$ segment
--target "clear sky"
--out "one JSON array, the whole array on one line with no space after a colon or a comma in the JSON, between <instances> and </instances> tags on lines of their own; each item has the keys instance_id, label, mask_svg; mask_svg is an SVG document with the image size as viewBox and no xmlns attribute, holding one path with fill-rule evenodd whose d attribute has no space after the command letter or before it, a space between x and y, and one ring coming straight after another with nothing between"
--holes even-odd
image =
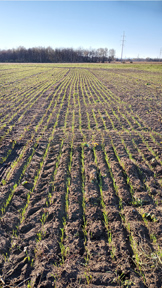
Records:
<instances>
[{"instance_id":1,"label":"clear sky","mask_svg":"<svg viewBox=\"0 0 162 288\"><path fill-rule=\"evenodd\" d=\"M158 1L0 1L0 49L16 48L22 46L27 48L40 46L45 47L51 46L53 48L94 48L101 48L115 49L117 58L121 56L122 33L125 32L125 37L123 57L159 57L162 46L162 2Z\"/></svg>"}]
</instances>

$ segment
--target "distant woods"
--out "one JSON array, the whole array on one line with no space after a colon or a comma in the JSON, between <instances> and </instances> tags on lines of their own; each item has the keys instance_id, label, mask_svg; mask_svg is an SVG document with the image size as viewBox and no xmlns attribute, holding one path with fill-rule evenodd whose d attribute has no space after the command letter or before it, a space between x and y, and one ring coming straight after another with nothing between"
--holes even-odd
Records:
<instances>
[{"instance_id":1,"label":"distant woods","mask_svg":"<svg viewBox=\"0 0 162 288\"><path fill-rule=\"evenodd\" d=\"M76 63L77 62L105 62L114 60L115 54L115 50L113 49L108 50L107 48L90 49L86 49L80 48L75 50L71 48L61 48L53 49L50 47L45 48L41 47L39 47L31 48L27 49L23 47L19 47L16 49L0 50L0 62L17 62L32 63L30 62L37 63L43 63L72 62Z\"/></svg>"}]
</instances>

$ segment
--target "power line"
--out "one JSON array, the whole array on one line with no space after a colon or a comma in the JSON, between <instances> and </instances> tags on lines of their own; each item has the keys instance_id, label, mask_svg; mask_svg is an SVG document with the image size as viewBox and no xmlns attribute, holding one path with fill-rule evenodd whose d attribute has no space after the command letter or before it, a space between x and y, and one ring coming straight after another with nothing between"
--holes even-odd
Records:
<instances>
[{"instance_id":1,"label":"power line","mask_svg":"<svg viewBox=\"0 0 162 288\"><path fill-rule=\"evenodd\" d=\"M121 57L121 61L122 63L123 51L124 46L125 38L124 40L125 36L125 32L123 32L123 37L122 44Z\"/></svg>"}]
</instances>

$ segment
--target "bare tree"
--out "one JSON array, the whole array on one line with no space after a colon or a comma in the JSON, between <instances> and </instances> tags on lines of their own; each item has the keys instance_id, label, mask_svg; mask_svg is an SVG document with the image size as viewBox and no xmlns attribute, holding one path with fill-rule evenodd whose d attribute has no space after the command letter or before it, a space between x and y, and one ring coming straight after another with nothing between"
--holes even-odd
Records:
<instances>
[{"instance_id":1,"label":"bare tree","mask_svg":"<svg viewBox=\"0 0 162 288\"><path fill-rule=\"evenodd\" d=\"M115 50L114 49L110 49L109 52L109 58L110 60L114 60L115 56Z\"/></svg>"},{"instance_id":2,"label":"bare tree","mask_svg":"<svg viewBox=\"0 0 162 288\"><path fill-rule=\"evenodd\" d=\"M35 47L27 49L21 46L16 49L2 50L0 50L0 62L24 62L45 63L67 62L105 62L108 58L108 50L107 48L103 48L93 49L94 48L86 49L80 48L76 50L72 48L58 48L54 49L50 47L45 48L43 47ZM110 50L110 54L112 57L116 54L112 51L116 50L112 49Z\"/></svg>"}]
</instances>

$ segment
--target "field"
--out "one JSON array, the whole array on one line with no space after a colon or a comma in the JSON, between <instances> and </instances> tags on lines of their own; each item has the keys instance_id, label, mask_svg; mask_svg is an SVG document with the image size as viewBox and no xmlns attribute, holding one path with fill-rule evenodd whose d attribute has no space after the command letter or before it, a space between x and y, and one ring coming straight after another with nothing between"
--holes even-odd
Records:
<instances>
[{"instance_id":1,"label":"field","mask_svg":"<svg viewBox=\"0 0 162 288\"><path fill-rule=\"evenodd\" d=\"M98 287L112 287L161 288L162 282L162 142L162 64L133 64L0 64L0 259L0 287Z\"/></svg>"}]
</instances>

